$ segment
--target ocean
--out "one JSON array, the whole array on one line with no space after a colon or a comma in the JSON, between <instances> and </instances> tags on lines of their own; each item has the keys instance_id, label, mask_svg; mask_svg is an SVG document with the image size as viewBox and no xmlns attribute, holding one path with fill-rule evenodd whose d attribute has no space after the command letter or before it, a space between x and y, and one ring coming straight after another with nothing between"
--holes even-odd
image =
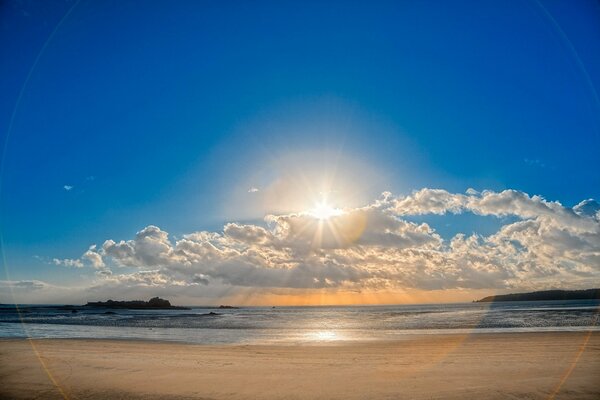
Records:
<instances>
[{"instance_id":1,"label":"ocean","mask_svg":"<svg viewBox=\"0 0 600 400\"><path fill-rule=\"evenodd\" d=\"M74 313L59 306L21 305L0 305L0 338L79 338L157 340L202 344L271 344L314 343L348 341L392 340L415 334L526 332L600 330L600 300L572 300L563 301L510 302L372 306L261 307L243 307L235 309L221 309L213 307L193 307L189 310L128 310L95 308L82 310Z\"/></svg>"}]
</instances>

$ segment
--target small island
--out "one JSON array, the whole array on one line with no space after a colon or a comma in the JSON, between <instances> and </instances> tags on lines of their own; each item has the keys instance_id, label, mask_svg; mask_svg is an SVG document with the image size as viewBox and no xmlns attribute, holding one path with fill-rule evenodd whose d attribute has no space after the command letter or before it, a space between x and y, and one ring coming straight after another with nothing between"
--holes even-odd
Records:
<instances>
[{"instance_id":1,"label":"small island","mask_svg":"<svg viewBox=\"0 0 600 400\"><path fill-rule=\"evenodd\" d=\"M561 300L591 300L600 299L600 289L596 288L597 289L575 290L551 290L522 293L488 296L475 302L496 302L519 301L538 301Z\"/></svg>"},{"instance_id":2,"label":"small island","mask_svg":"<svg viewBox=\"0 0 600 400\"><path fill-rule=\"evenodd\" d=\"M98 308L121 309L164 309L187 310L191 309L187 307L177 306L171 305L169 301L158 297L154 297L148 301L137 300L129 301L115 301L110 299L104 302L100 301L96 302L89 302L83 307Z\"/></svg>"}]
</instances>

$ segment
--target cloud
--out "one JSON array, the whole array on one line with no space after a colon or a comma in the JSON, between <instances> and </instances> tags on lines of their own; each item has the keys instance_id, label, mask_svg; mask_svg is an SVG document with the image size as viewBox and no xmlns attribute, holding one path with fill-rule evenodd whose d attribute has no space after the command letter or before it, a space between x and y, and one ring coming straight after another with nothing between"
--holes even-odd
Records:
<instances>
[{"instance_id":1,"label":"cloud","mask_svg":"<svg viewBox=\"0 0 600 400\"><path fill-rule=\"evenodd\" d=\"M61 259L55 258L51 261L56 265L58 265L68 267L82 268L84 266L83 262L79 259L71 259L65 258L67 259Z\"/></svg>"},{"instance_id":2,"label":"cloud","mask_svg":"<svg viewBox=\"0 0 600 400\"><path fill-rule=\"evenodd\" d=\"M66 304L83 299L91 292L92 287L77 287L57 286L53 284L37 280L20 280L16 281L6 280L0 280L0 303L7 304L38 304L42 303L57 304Z\"/></svg>"},{"instance_id":3,"label":"cloud","mask_svg":"<svg viewBox=\"0 0 600 400\"><path fill-rule=\"evenodd\" d=\"M97 252L97 245L93 245L89 247L88 251L87 251L83 254L82 259L87 260L93 268L98 269L102 269L106 266L105 265L101 255Z\"/></svg>"},{"instance_id":4,"label":"cloud","mask_svg":"<svg viewBox=\"0 0 600 400\"><path fill-rule=\"evenodd\" d=\"M401 216L432 214L442 215L448 213L458 214L464 212L470 212L478 215L500 217L512 216L521 219L528 219L535 220L541 223L543 228L554 229L562 229L579 234L590 233L598 234L600 218L596 215L583 215L581 203L572 209L564 206L557 201L548 201L540 196L530 196L526 193L514 190L507 190L500 192L486 191L464 195L460 194L452 194L446 191L437 189L422 189L408 196L393 200L394 211Z\"/></svg>"},{"instance_id":5,"label":"cloud","mask_svg":"<svg viewBox=\"0 0 600 400\"><path fill-rule=\"evenodd\" d=\"M176 260L173 248L168 238L168 234L157 227L151 225L138 232L133 240L116 242L112 240L106 240L102 246L102 255L111 257L114 260L121 266L137 266L152 267L170 264ZM91 254L88 252L93 251L91 247L87 252L89 258ZM96 252L95 254L101 254Z\"/></svg>"},{"instance_id":6,"label":"cloud","mask_svg":"<svg viewBox=\"0 0 600 400\"><path fill-rule=\"evenodd\" d=\"M600 220L600 203L592 199L588 199L581 202L573 207L573 211L577 214L581 216L593 217L597 220Z\"/></svg>"},{"instance_id":7,"label":"cloud","mask_svg":"<svg viewBox=\"0 0 600 400\"><path fill-rule=\"evenodd\" d=\"M2 280L0 283L0 288L16 290L27 291L34 291L41 290L49 286L47 284L41 281L35 280L26 280L14 281Z\"/></svg>"},{"instance_id":8,"label":"cloud","mask_svg":"<svg viewBox=\"0 0 600 400\"><path fill-rule=\"evenodd\" d=\"M74 187L75 186L69 185L64 185L63 188L65 191L71 191Z\"/></svg>"},{"instance_id":9,"label":"cloud","mask_svg":"<svg viewBox=\"0 0 600 400\"><path fill-rule=\"evenodd\" d=\"M251 187L248 189L248 193L254 193L259 192L259 189L255 187Z\"/></svg>"},{"instance_id":10,"label":"cloud","mask_svg":"<svg viewBox=\"0 0 600 400\"><path fill-rule=\"evenodd\" d=\"M513 288L532 289L560 286L581 287L595 285L600 277L600 219L598 203L588 199L572 208L515 190L506 190L501 192L468 190L466 194L458 194L439 189L423 189L406 196L394 196L388 193L364 207L346 209L340 214L321 221L308 213L300 213L266 216L264 224L227 223L220 232L197 231L173 240L166 231L150 224L129 240L107 240L100 246L91 246L79 260L54 260L56 264L79 267L85 263L97 269L98 287L161 288L207 294L211 288L260 288L372 290L416 289L431 290L464 288L469 289ZM429 224L410 222L407 217L428 214L448 214L471 213L492 218L512 216L511 221L489 236L459 234L445 240ZM135 268L136 272L119 271L119 267Z\"/></svg>"}]
</instances>

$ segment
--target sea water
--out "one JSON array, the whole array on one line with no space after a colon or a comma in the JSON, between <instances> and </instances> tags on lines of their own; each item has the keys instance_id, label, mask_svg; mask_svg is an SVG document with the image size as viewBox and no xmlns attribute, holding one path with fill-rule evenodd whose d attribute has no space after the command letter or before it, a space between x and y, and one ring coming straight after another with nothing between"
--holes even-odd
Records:
<instances>
[{"instance_id":1,"label":"sea water","mask_svg":"<svg viewBox=\"0 0 600 400\"><path fill-rule=\"evenodd\" d=\"M372 306L267 307L245 307L234 309L220 309L212 307L192 307L188 310L128 310L96 308L80 309L76 312L57 306L21 305L0 305L0 337L127 339L139 339L208 344L300 343L347 341L390 340L416 334L527 332L600 330L600 301L596 300L476 303Z\"/></svg>"}]
</instances>

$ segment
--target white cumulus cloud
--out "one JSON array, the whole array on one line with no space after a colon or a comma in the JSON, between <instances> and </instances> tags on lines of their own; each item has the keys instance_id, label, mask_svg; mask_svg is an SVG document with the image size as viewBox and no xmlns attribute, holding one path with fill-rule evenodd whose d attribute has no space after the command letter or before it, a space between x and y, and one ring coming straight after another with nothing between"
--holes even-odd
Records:
<instances>
[{"instance_id":1,"label":"white cumulus cloud","mask_svg":"<svg viewBox=\"0 0 600 400\"><path fill-rule=\"evenodd\" d=\"M100 246L91 246L79 260L54 260L59 265L82 266L84 262L97 270L101 284L131 287L171 288L205 293L209 287L320 288L337 288L351 290L376 289L475 289L510 288L533 289L557 286L582 287L596 284L600 277L600 220L596 201L586 200L572 209L555 202L514 190L498 192L469 190L464 194L437 189L423 189L406 196L394 196L388 193L364 207L348 209L327 219L320 219L305 213L266 216L264 224L227 223L220 232L197 231L173 240L166 231L152 225L147 226L129 240L107 240ZM460 233L448 239L443 238L429 224L410 222L407 217L429 214L468 213L494 218L508 216L515 217L490 236ZM120 272L118 267L136 268L137 272Z\"/></svg>"}]
</instances>

